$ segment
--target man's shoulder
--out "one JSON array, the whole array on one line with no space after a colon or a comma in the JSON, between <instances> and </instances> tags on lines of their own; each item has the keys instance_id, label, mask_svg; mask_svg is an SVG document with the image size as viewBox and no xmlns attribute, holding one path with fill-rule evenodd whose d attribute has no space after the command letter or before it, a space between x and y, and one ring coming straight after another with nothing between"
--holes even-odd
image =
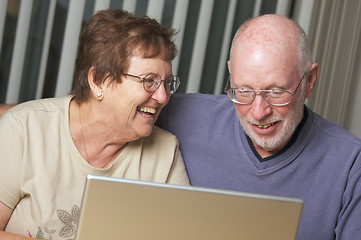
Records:
<instances>
[{"instance_id":1,"label":"man's shoulder","mask_svg":"<svg viewBox=\"0 0 361 240\"><path fill-rule=\"evenodd\" d=\"M324 118L318 114L314 112L312 112L315 120L315 124L317 129L327 138L329 139L333 139L337 141L347 142L351 144L355 144L361 146L361 139L357 137L339 125L328 120Z\"/></svg>"},{"instance_id":2,"label":"man's shoulder","mask_svg":"<svg viewBox=\"0 0 361 240\"><path fill-rule=\"evenodd\" d=\"M216 125L220 127L223 123L227 123L236 119L236 116L233 104L226 95L218 95L202 94L196 93L198 94L175 94L170 101L162 111L158 119L157 124L159 126L170 131L179 137L179 133L178 130L187 133L206 128Z\"/></svg>"},{"instance_id":3,"label":"man's shoulder","mask_svg":"<svg viewBox=\"0 0 361 240\"><path fill-rule=\"evenodd\" d=\"M227 95L223 94L219 95L210 94L194 93L188 93L186 94L175 94L171 97L170 101L181 102L187 102L185 101L192 102L200 102L204 103L209 102L213 103L218 102L222 103L224 102L229 103L230 100L228 99Z\"/></svg>"},{"instance_id":4,"label":"man's shoulder","mask_svg":"<svg viewBox=\"0 0 361 240\"><path fill-rule=\"evenodd\" d=\"M188 112L199 111L216 111L218 112L228 108L233 108L233 103L229 100L227 96L223 94L221 95L204 94L198 93L190 93L186 94L176 94L172 96L169 102L166 107L168 109L172 108L173 109L177 109L177 111L184 111Z\"/></svg>"}]
</instances>

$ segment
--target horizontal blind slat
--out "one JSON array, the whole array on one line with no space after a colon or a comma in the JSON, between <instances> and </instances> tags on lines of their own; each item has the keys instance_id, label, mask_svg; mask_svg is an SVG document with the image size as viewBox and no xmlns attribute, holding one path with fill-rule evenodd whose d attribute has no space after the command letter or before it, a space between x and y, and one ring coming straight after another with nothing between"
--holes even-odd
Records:
<instances>
[{"instance_id":1,"label":"horizontal blind slat","mask_svg":"<svg viewBox=\"0 0 361 240\"><path fill-rule=\"evenodd\" d=\"M40 66L39 75L36 93L36 98L39 99L42 97L43 88L44 88L46 70L48 58L49 50L51 39L52 30L54 18L55 16L56 0L51 0L49 7L49 8L46 27L44 39L44 44L43 44L41 61Z\"/></svg>"},{"instance_id":2,"label":"horizontal blind slat","mask_svg":"<svg viewBox=\"0 0 361 240\"><path fill-rule=\"evenodd\" d=\"M135 13L136 5L137 1L135 0L124 0L123 3L123 9L129 12L134 13Z\"/></svg>"},{"instance_id":3,"label":"horizontal blind slat","mask_svg":"<svg viewBox=\"0 0 361 240\"><path fill-rule=\"evenodd\" d=\"M19 91L20 89L25 57L26 51L26 47L27 43L32 11L33 0L28 0L26 1L21 1L19 16L17 27L13 55L10 70L9 81L7 90L6 103L16 103L19 98Z\"/></svg>"},{"instance_id":4,"label":"horizontal blind slat","mask_svg":"<svg viewBox=\"0 0 361 240\"><path fill-rule=\"evenodd\" d=\"M188 76L188 82L186 92L189 93L194 93L199 92L200 85L203 66L204 60L206 53L206 49L209 32L214 2L214 0L206 0L208 1L203 0L201 4L200 12L197 27L195 39L194 49L193 50L191 62L190 69Z\"/></svg>"},{"instance_id":5,"label":"horizontal blind slat","mask_svg":"<svg viewBox=\"0 0 361 240\"><path fill-rule=\"evenodd\" d=\"M0 0L0 52L1 54L2 42L4 31L5 22L6 14L8 0Z\"/></svg>"},{"instance_id":6,"label":"horizontal blind slat","mask_svg":"<svg viewBox=\"0 0 361 240\"><path fill-rule=\"evenodd\" d=\"M230 44L232 36L232 33L233 23L236 11L237 0L231 0L229 4L227 17L224 35L222 45L222 50L218 66L216 81L215 87L214 90L214 94L221 94L223 91L223 86L225 70L227 66L227 59L230 48Z\"/></svg>"},{"instance_id":7,"label":"horizontal blind slat","mask_svg":"<svg viewBox=\"0 0 361 240\"><path fill-rule=\"evenodd\" d=\"M150 17L157 19L157 21L161 22L162 20L162 14L164 6L164 0L149 0L147 11L147 15Z\"/></svg>"},{"instance_id":8,"label":"horizontal blind slat","mask_svg":"<svg viewBox=\"0 0 361 240\"><path fill-rule=\"evenodd\" d=\"M173 73L177 75L178 75L178 70L179 66L180 56L182 48L182 42L184 37L184 33L185 29L187 12L188 12L189 0L179 0L177 1L176 2L175 9L175 13L173 17L172 27L177 31L178 31L178 33L175 37L175 43L177 47L178 53L176 57L173 62Z\"/></svg>"},{"instance_id":9,"label":"horizontal blind slat","mask_svg":"<svg viewBox=\"0 0 361 240\"><path fill-rule=\"evenodd\" d=\"M95 1L94 12L102 10L107 9L110 7L111 0L97 0Z\"/></svg>"},{"instance_id":10,"label":"horizontal blind slat","mask_svg":"<svg viewBox=\"0 0 361 240\"><path fill-rule=\"evenodd\" d=\"M61 56L59 69L56 86L55 97L59 97L67 95L70 93L72 87L75 61L76 57L78 42L78 38L81 27L85 3L85 0L77 0L75 1L70 1L69 11L68 13L65 32L64 39Z\"/></svg>"}]
</instances>

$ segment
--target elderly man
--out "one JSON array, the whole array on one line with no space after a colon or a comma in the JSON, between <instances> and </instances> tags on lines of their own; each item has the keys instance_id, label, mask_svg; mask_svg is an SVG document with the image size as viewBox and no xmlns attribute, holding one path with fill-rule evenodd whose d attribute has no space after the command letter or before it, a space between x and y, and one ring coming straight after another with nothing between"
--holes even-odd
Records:
<instances>
[{"instance_id":1,"label":"elderly man","mask_svg":"<svg viewBox=\"0 0 361 240\"><path fill-rule=\"evenodd\" d=\"M305 99L311 97L319 72L319 65L312 62L310 50L305 33L297 24L286 18L275 15L265 15L249 21L241 26L233 40L228 67L230 75L226 88L227 95L216 96L197 94L175 95L164 111L158 124L177 135L192 185L298 198L304 199L304 207L297 238L301 240L359 239L361 235L361 140L348 133L340 127L325 120L304 105Z\"/></svg>"}]
</instances>

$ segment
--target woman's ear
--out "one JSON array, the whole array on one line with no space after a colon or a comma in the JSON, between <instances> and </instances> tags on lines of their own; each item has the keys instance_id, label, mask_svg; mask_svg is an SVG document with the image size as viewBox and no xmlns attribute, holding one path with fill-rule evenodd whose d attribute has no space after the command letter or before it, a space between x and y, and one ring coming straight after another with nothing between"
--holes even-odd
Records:
<instances>
[{"instance_id":1,"label":"woman's ear","mask_svg":"<svg viewBox=\"0 0 361 240\"><path fill-rule=\"evenodd\" d=\"M313 63L309 69L309 71L306 75L306 86L305 97L307 98L311 98L319 75L319 65L316 63Z\"/></svg>"},{"instance_id":2,"label":"woman's ear","mask_svg":"<svg viewBox=\"0 0 361 240\"><path fill-rule=\"evenodd\" d=\"M88 83L91 90L93 96L95 96L97 100L101 101L104 98L102 86L100 83L98 86L95 77L95 71L96 71L94 66L93 66L89 69L88 74Z\"/></svg>"}]
</instances>

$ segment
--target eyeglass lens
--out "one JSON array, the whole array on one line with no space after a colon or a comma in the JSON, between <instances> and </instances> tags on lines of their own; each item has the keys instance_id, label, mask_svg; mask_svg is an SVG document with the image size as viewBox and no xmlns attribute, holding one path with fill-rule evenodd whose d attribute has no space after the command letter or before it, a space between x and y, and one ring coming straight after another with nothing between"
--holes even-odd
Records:
<instances>
[{"instance_id":1,"label":"eyeglass lens","mask_svg":"<svg viewBox=\"0 0 361 240\"><path fill-rule=\"evenodd\" d=\"M143 83L146 91L153 92L158 89L162 81L165 81L165 84L164 84L166 91L171 93L172 94L176 91L180 84L179 80L175 77L172 77L168 79L167 80L162 80L160 75L156 74L148 74L144 79Z\"/></svg>"},{"instance_id":2,"label":"eyeglass lens","mask_svg":"<svg viewBox=\"0 0 361 240\"><path fill-rule=\"evenodd\" d=\"M254 91L248 90L244 91L240 90L230 89L227 92L228 95L233 102L241 104L248 104L252 102L255 98L257 94L261 94L266 102L272 105L279 106L285 105L288 104L291 98L291 94L289 92L283 91L272 91L264 90Z\"/></svg>"}]
</instances>

